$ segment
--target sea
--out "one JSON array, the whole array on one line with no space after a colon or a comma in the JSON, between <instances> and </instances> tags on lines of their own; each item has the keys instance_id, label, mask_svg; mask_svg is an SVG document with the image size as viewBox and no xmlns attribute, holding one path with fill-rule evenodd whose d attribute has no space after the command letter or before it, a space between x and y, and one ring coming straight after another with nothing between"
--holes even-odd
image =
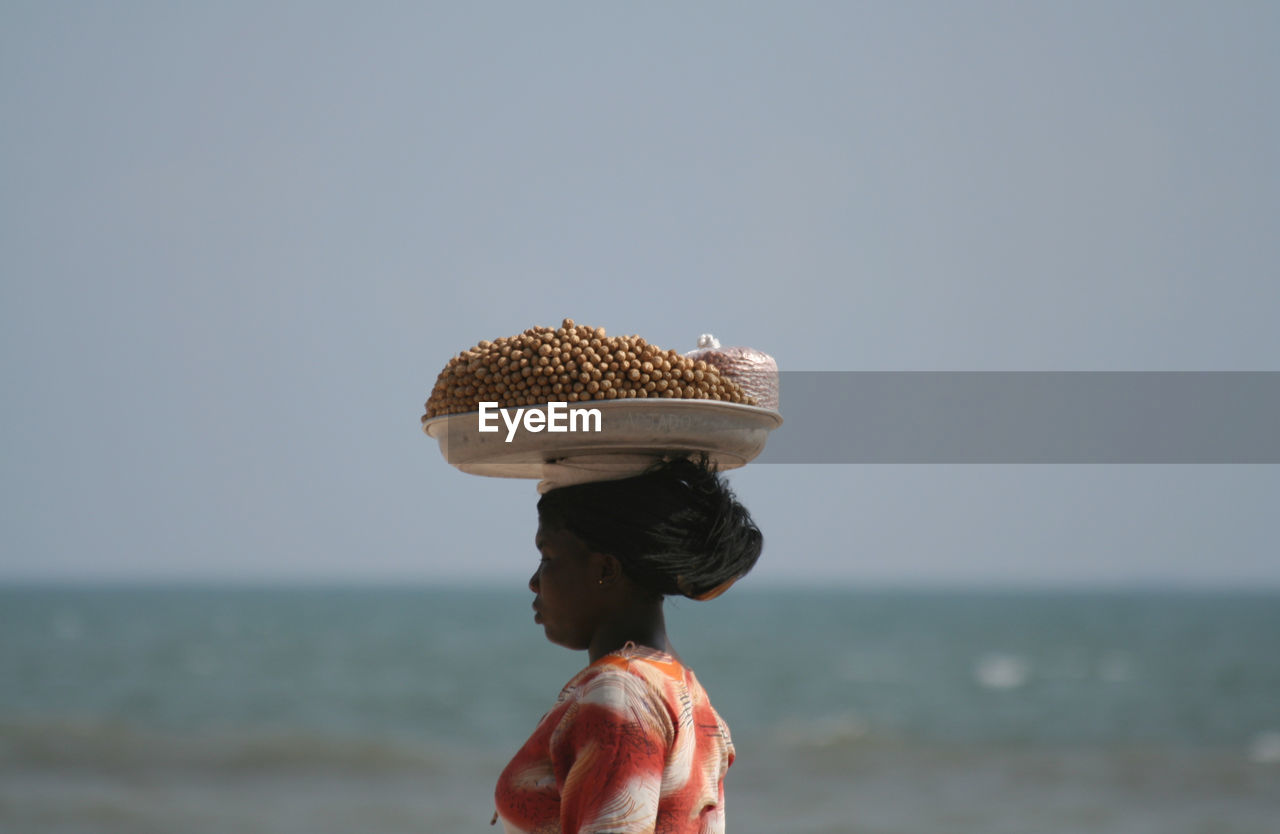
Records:
<instances>
[{"instance_id":1,"label":"sea","mask_svg":"<svg viewBox=\"0 0 1280 834\"><path fill-rule=\"evenodd\" d=\"M1280 830L1280 594L1274 592L798 590L746 586L712 602L668 601L668 629L677 650L700 678L733 735L738 756L725 783L729 834L1069 834L1277 834ZM15 834L262 832L266 834L456 834L490 832L496 776L586 657L545 642L525 590L425 587L84 587L0 586L0 831Z\"/></svg>"}]
</instances>

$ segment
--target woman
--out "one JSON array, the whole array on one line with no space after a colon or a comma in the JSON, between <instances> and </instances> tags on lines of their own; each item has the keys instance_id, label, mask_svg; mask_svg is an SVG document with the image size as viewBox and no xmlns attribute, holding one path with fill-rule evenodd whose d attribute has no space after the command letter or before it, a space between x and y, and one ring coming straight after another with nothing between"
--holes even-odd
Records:
<instances>
[{"instance_id":1,"label":"woman","mask_svg":"<svg viewBox=\"0 0 1280 834\"><path fill-rule=\"evenodd\" d=\"M542 560L529 582L536 618L551 641L570 649L587 651L590 665L571 679L524 746L503 771L496 790L497 815L508 832L583 834L644 832L709 834L724 831L724 776L735 755L729 733L691 670L684 666L667 636L663 613L663 597L677 593L698 600L715 598L753 567L762 549L761 533L723 480L703 461L677 460L634 477L573 485L547 491L538 503L539 525L536 541Z\"/></svg>"}]
</instances>

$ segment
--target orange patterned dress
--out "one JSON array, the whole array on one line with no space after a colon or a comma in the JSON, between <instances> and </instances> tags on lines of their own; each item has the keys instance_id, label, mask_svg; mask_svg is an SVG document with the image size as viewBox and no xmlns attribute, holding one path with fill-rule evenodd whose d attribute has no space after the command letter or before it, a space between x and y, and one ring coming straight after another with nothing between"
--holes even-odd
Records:
<instances>
[{"instance_id":1,"label":"orange patterned dress","mask_svg":"<svg viewBox=\"0 0 1280 834\"><path fill-rule=\"evenodd\" d=\"M692 673L669 654L630 645L595 662L574 677L499 778L495 794L498 813L507 834L648 834L721 834L724 830L724 776L735 756L728 730Z\"/></svg>"}]
</instances>

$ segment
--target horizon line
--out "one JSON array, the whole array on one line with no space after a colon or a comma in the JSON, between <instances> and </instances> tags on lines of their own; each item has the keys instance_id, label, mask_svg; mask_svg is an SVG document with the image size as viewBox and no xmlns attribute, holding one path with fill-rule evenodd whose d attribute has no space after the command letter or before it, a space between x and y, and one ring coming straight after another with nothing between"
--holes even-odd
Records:
<instances>
[{"instance_id":1,"label":"horizon line","mask_svg":"<svg viewBox=\"0 0 1280 834\"><path fill-rule=\"evenodd\" d=\"M786 580L775 579L739 584L738 595L777 592L904 593L994 593L998 594L1037 593L1152 593L1280 595L1280 580L1263 582L1243 580L1208 583L1202 581L1130 579L1118 580L942 580L920 581L887 579L859 580L816 577L812 579ZM197 590L364 591L480 591L521 593L527 590L520 583L473 577L404 578L300 577L256 577L238 578L211 576L163 577L0 576L0 590Z\"/></svg>"}]
</instances>

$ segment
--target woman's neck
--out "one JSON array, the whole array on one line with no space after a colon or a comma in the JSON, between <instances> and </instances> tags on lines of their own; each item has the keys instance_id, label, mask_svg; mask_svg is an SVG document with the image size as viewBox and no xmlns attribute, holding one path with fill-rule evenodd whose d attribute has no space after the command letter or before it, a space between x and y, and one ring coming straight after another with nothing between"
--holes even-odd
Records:
<instances>
[{"instance_id":1,"label":"woman's neck","mask_svg":"<svg viewBox=\"0 0 1280 834\"><path fill-rule=\"evenodd\" d=\"M662 652L675 655L666 632L662 599L658 598L654 601L631 606L621 611L598 629L588 647L589 659L592 664L605 656L621 649L629 643L652 648Z\"/></svg>"}]
</instances>

